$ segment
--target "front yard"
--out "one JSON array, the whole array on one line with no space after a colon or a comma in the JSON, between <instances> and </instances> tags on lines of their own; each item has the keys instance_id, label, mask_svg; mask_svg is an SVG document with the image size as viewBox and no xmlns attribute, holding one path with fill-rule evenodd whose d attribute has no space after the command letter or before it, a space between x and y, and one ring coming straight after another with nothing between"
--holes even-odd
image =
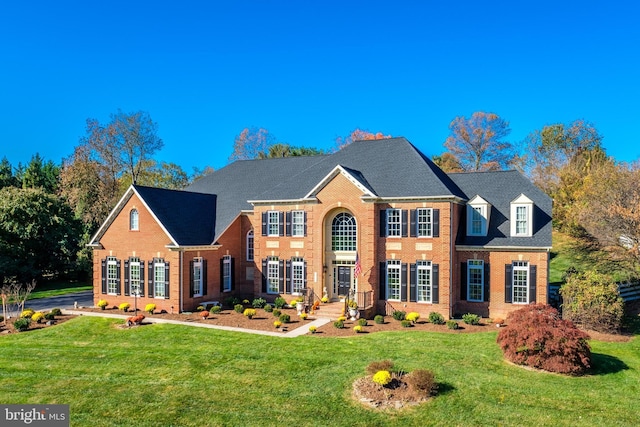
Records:
<instances>
[{"instance_id":1,"label":"front yard","mask_svg":"<svg viewBox=\"0 0 640 427\"><path fill-rule=\"evenodd\" d=\"M0 339L0 392L4 403L70 403L72 426L163 426L262 425L348 425L352 426L391 425L585 425L636 425L640 406L637 386L640 382L640 345L637 337L628 342L591 341L594 369L589 376L575 378L530 371L505 363L495 341L496 332L469 334L426 332L414 327L412 333L392 331L323 339L310 335L289 339L163 324L127 329L120 328L121 321L80 316L53 328L6 336ZM352 385L372 360L392 359L397 367L408 371L425 368L433 371L440 386L439 395L422 405L400 411L379 412L365 407L351 397Z\"/></svg>"}]
</instances>

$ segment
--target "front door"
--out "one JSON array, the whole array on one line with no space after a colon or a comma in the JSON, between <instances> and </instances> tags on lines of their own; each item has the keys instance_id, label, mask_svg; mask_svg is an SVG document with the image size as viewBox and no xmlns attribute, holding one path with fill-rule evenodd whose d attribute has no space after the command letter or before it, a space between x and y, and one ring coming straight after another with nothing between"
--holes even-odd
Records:
<instances>
[{"instance_id":1,"label":"front door","mask_svg":"<svg viewBox=\"0 0 640 427\"><path fill-rule=\"evenodd\" d=\"M351 285L351 270L352 270L351 266L337 266L337 273L338 295L339 297L344 296L348 296Z\"/></svg>"}]
</instances>

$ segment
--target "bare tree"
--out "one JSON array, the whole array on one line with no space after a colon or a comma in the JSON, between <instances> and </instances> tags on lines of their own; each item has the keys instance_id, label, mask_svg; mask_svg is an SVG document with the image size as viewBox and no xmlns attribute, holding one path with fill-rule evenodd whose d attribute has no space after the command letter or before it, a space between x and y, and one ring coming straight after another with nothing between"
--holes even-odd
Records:
<instances>
[{"instance_id":1,"label":"bare tree","mask_svg":"<svg viewBox=\"0 0 640 427\"><path fill-rule=\"evenodd\" d=\"M345 137L336 137L336 151L341 149L355 141L360 140L376 140L380 139L391 138L391 135L385 135L381 132L371 132L367 130L356 128L350 134Z\"/></svg>"},{"instance_id":2,"label":"bare tree","mask_svg":"<svg viewBox=\"0 0 640 427\"><path fill-rule=\"evenodd\" d=\"M3 283L2 288L0 288L0 295L2 299L2 304L3 316L5 320L5 326L6 324L6 319L15 317L24 310L25 303L33 290L36 286L36 281L34 280L29 283L24 284L13 281Z\"/></svg>"},{"instance_id":3,"label":"bare tree","mask_svg":"<svg viewBox=\"0 0 640 427\"><path fill-rule=\"evenodd\" d=\"M243 129L239 135L237 135L234 141L234 149L228 160L230 162L238 160L246 160L259 158L261 152L266 154L269 150L269 147L275 143L275 138L266 129L253 127Z\"/></svg>"}]
</instances>

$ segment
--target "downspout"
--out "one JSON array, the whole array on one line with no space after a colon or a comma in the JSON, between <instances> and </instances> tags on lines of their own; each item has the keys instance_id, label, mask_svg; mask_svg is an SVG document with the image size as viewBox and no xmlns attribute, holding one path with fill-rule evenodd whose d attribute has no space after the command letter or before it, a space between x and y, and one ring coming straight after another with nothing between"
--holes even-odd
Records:
<instances>
[{"instance_id":1,"label":"downspout","mask_svg":"<svg viewBox=\"0 0 640 427\"><path fill-rule=\"evenodd\" d=\"M453 203L450 202L450 234L449 232L450 240L450 245L449 268L449 319L453 318L453 261L455 241L455 237L453 234L454 218Z\"/></svg>"},{"instance_id":2,"label":"downspout","mask_svg":"<svg viewBox=\"0 0 640 427\"><path fill-rule=\"evenodd\" d=\"M179 305L180 312L181 314L184 310L183 301L183 263L184 251L180 249L179 254L180 254L179 259L179 297L180 302Z\"/></svg>"}]
</instances>

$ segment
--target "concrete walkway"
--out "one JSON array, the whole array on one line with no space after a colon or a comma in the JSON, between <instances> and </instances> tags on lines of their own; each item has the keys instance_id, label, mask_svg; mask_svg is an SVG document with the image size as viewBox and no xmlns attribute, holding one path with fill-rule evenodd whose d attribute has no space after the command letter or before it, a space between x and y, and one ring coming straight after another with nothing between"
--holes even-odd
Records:
<instances>
[{"instance_id":1,"label":"concrete walkway","mask_svg":"<svg viewBox=\"0 0 640 427\"><path fill-rule=\"evenodd\" d=\"M318 327L322 326L332 321L328 318L318 318L295 329L286 332L268 331L250 329L218 325L196 322L188 322L150 317L146 317L144 323L162 323L214 329L236 332L250 333L260 335L279 337L292 338L309 333L309 328L311 325ZM126 315L72 310L61 310L65 314L69 314L83 316L89 316L110 318L126 320L130 316Z\"/></svg>"}]
</instances>

